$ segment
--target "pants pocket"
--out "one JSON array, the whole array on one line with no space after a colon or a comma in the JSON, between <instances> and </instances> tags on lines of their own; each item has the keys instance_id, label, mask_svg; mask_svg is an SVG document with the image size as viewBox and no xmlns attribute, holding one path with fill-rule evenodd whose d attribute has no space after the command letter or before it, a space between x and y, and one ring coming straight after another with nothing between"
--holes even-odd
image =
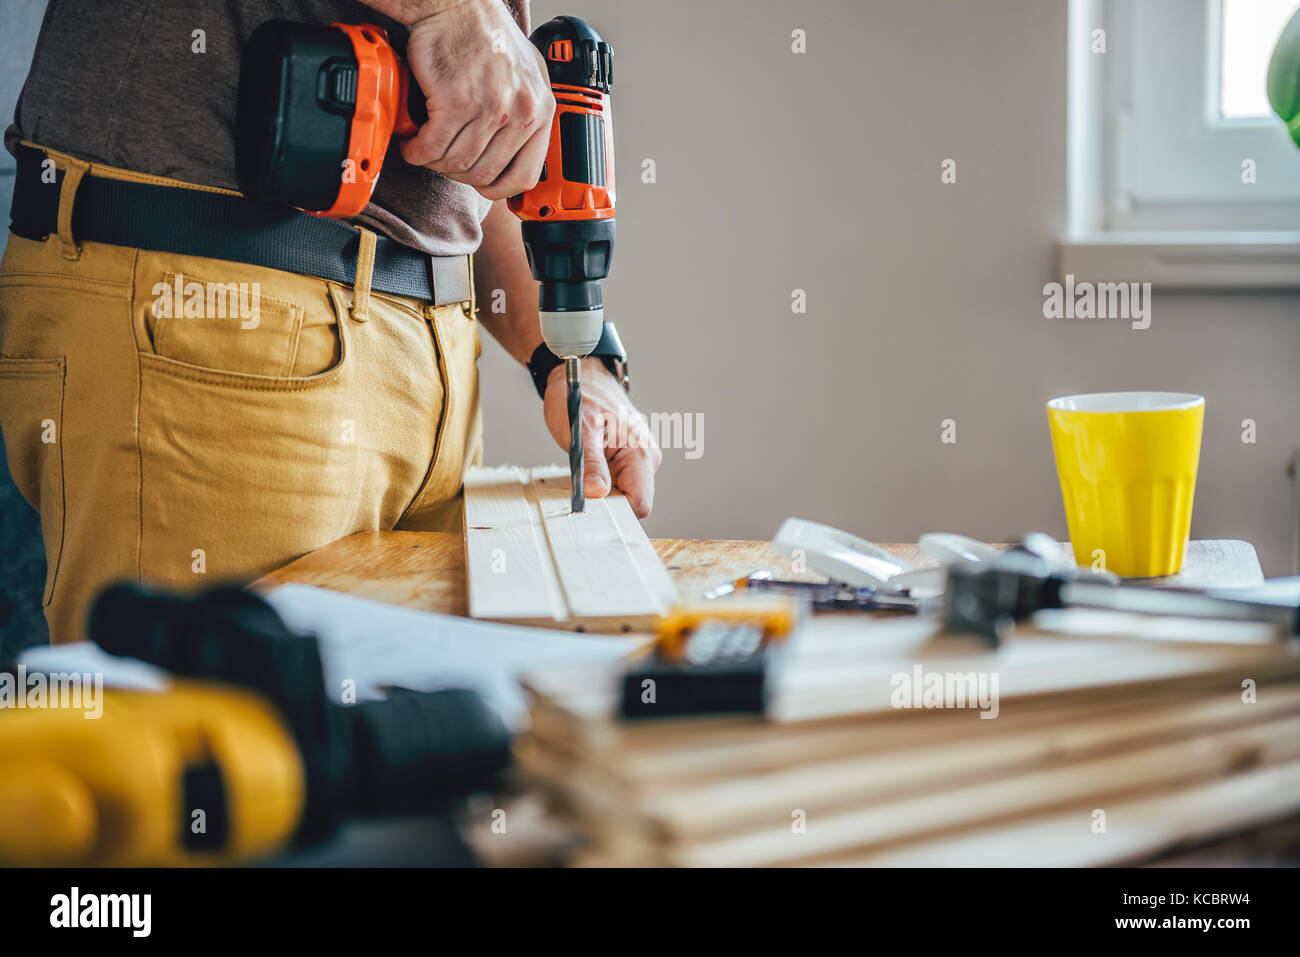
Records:
<instances>
[{"instance_id":1,"label":"pants pocket","mask_svg":"<svg viewBox=\"0 0 1300 957\"><path fill-rule=\"evenodd\" d=\"M165 292L152 305L154 353L191 364L237 372L275 376L294 376L304 310L293 303L262 296L257 283L221 283L170 274L154 288ZM185 288L190 288L189 299L181 299Z\"/></svg>"},{"instance_id":2,"label":"pants pocket","mask_svg":"<svg viewBox=\"0 0 1300 957\"><path fill-rule=\"evenodd\" d=\"M348 433L355 400L349 401L351 363L344 324L339 323L339 360L324 372L304 377L274 377L214 369L159 355L140 354L139 434L142 506L140 564L143 579L174 587L191 588L219 579L244 579L269 571L346 533L353 516L362 463Z\"/></svg>"},{"instance_id":3,"label":"pants pocket","mask_svg":"<svg viewBox=\"0 0 1300 957\"><path fill-rule=\"evenodd\" d=\"M47 559L47 573L43 603L49 606L57 578L63 545L65 511L62 442L65 358L0 358L0 423L8 465L16 487L26 500L39 512Z\"/></svg>"},{"instance_id":4,"label":"pants pocket","mask_svg":"<svg viewBox=\"0 0 1300 957\"><path fill-rule=\"evenodd\" d=\"M272 270L198 258L142 251L135 272L137 336L141 351L211 371L275 378L306 378L322 374L342 360L339 330L322 282Z\"/></svg>"}]
</instances>

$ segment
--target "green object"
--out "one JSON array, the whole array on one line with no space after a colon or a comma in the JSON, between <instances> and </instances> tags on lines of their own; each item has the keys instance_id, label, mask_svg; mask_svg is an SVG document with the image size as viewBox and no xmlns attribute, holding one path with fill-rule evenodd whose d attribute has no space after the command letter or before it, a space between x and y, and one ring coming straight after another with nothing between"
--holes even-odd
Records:
<instances>
[{"instance_id":1,"label":"green object","mask_svg":"<svg viewBox=\"0 0 1300 957\"><path fill-rule=\"evenodd\" d=\"M1267 74L1266 88L1270 104L1279 117L1284 121L1293 140L1300 146L1300 11L1296 12L1282 32L1271 58Z\"/></svg>"}]
</instances>

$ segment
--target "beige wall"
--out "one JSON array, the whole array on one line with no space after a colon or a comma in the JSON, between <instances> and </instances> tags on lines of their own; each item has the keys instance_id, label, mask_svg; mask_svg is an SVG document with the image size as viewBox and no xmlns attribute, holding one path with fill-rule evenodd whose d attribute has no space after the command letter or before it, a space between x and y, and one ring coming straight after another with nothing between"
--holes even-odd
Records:
<instances>
[{"instance_id":1,"label":"beige wall","mask_svg":"<svg viewBox=\"0 0 1300 957\"><path fill-rule=\"evenodd\" d=\"M767 538L790 513L828 522L880 541L912 540L929 529L1003 540L1033 528L1066 535L1042 403L1058 393L1123 389L1193 390L1207 396L1206 432L1192 535L1250 539L1273 575L1289 572L1288 457L1300 436L1300 295L1155 295L1151 329L1132 332L1124 322L1044 320L1042 285L1054 278L1054 237L1065 228L1065 0L806 0L574 0L565 4L536 1L534 23L563 11L586 17L614 43L619 237L605 301L633 357L635 398L645 411L703 413L703 457L666 450L650 532L656 536ZM558 460L526 377L491 344L483 357L490 462ZM957 420L957 444L940 444L940 421ZM643 185L638 174L644 158L657 162L657 183ZM790 313L793 288L807 290L808 314ZM1241 444L1240 421L1258 422L1258 444ZM940 184L940 162L956 159L958 183ZM790 32L807 30L807 54L790 53Z\"/></svg>"}]
</instances>

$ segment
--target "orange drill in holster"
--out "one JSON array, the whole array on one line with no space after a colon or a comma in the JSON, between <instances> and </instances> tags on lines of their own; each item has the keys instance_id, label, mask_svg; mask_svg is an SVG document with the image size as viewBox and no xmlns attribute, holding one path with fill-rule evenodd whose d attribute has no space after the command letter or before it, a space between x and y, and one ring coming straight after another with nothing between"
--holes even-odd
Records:
<instances>
[{"instance_id":1,"label":"orange drill in holster","mask_svg":"<svg viewBox=\"0 0 1300 957\"><path fill-rule=\"evenodd\" d=\"M332 217L351 218L361 213L374 192L392 137L411 137L427 118L425 99L382 28L370 25L311 25L272 20L258 27L244 50L237 116L236 163L239 186L247 196ZM615 234L615 176L609 96L612 80L612 48L585 21L559 16L536 28L530 38L545 59L556 105L545 162L537 185L509 199L509 208L523 221L522 236L533 277L539 281L540 328L551 359L539 346L528 366L540 393L556 360L563 360L566 373L573 512L584 509L580 358L596 354L626 387L625 355L613 326L605 323L601 282L609 273Z\"/></svg>"},{"instance_id":2,"label":"orange drill in holster","mask_svg":"<svg viewBox=\"0 0 1300 957\"><path fill-rule=\"evenodd\" d=\"M243 53L237 117L237 174L241 190L250 197L338 218L353 218L363 212L377 184L392 139L412 136L427 118L424 97L382 28L370 25L312 25L269 20L254 31ZM529 38L545 57L556 105L545 164L536 186L509 199L509 207L523 222L523 237L533 275L539 281L543 336L556 357L590 355L602 335L603 308L599 282L608 275L615 231L615 184L609 94L612 76L612 49L589 25L574 17L557 17L538 27Z\"/></svg>"}]
</instances>

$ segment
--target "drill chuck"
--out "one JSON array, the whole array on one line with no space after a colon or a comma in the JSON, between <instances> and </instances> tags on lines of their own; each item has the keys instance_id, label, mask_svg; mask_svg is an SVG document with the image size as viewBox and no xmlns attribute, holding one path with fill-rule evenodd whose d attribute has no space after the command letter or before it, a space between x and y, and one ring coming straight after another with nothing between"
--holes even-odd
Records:
<instances>
[{"instance_id":1,"label":"drill chuck","mask_svg":"<svg viewBox=\"0 0 1300 957\"><path fill-rule=\"evenodd\" d=\"M594 310L559 312L540 312L540 319L542 336L548 348L555 355L560 358L588 356L597 347L603 332L603 309L598 308Z\"/></svg>"},{"instance_id":2,"label":"drill chuck","mask_svg":"<svg viewBox=\"0 0 1300 957\"><path fill-rule=\"evenodd\" d=\"M603 306L601 282L609 272L616 226L613 218L586 220L524 221L523 237L531 271L539 283L539 303L543 337L548 347L558 357L590 355L602 334Z\"/></svg>"}]
</instances>

